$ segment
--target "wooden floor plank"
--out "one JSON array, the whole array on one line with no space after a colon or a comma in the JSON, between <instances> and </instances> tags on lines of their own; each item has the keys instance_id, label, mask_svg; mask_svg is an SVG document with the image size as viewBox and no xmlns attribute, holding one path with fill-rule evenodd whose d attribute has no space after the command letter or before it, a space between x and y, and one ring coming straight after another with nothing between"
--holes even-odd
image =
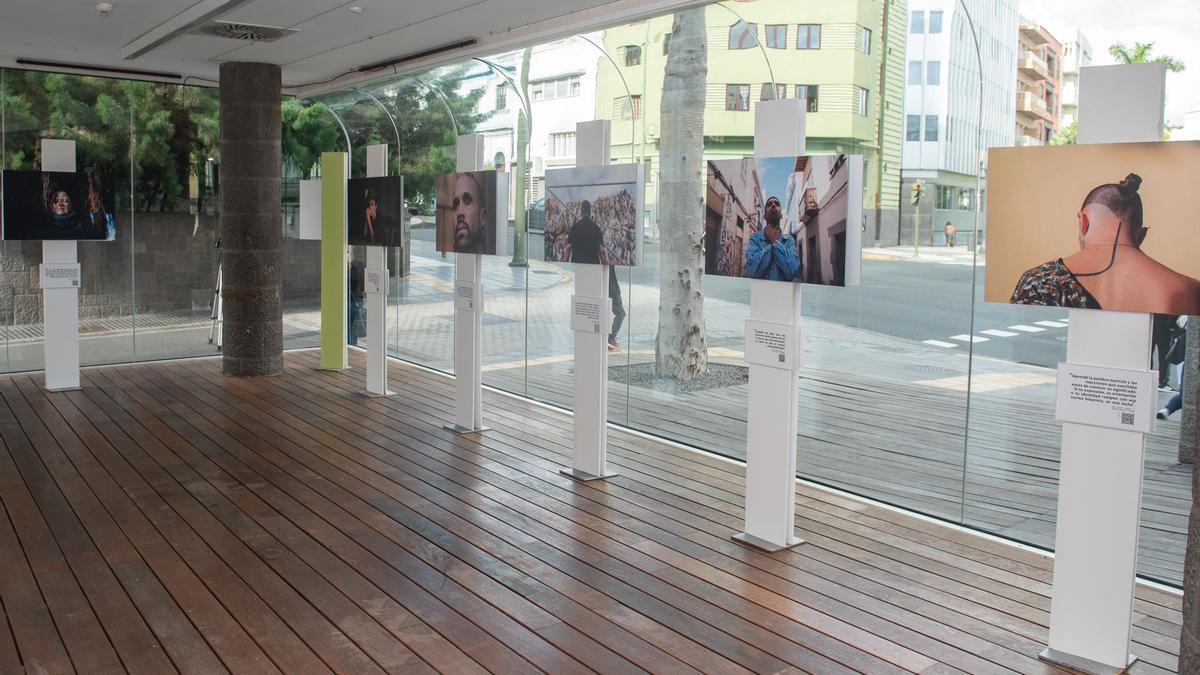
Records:
<instances>
[{"instance_id":1,"label":"wooden floor plank","mask_svg":"<svg viewBox=\"0 0 1200 675\"><path fill-rule=\"evenodd\" d=\"M282 377L236 380L223 377L218 359L84 370L81 391L48 394L27 376L0 377L0 672L23 669L56 671L313 672L780 672L1059 673L1036 657L1046 640L1052 561L1043 556L803 484L797 485L796 521L808 544L769 556L729 541L742 523L742 466L611 428L608 457L621 476L600 483L578 484L556 473L568 461L572 441L570 416L501 394L485 392L486 433L460 436L441 429L453 410L453 381L436 373L392 362L393 397L362 397L363 355L354 350L349 371L318 371L316 351L288 353ZM1039 508L1053 498L1053 441L1003 464L1001 446L983 443L974 459L970 497L982 499L977 517L1004 528L1045 528ZM813 439L839 443L839 461L869 461L912 424L897 401L880 404L878 427L866 430L827 412L855 406L854 382L840 383L807 382ZM1131 650L1142 658L1131 672L1158 674L1177 670L1180 596L1139 585ZM888 470L902 471L927 504L957 504L955 450L941 443L957 431L954 411L943 410L928 419L935 446L921 458L900 447ZM1148 487L1143 526L1163 530L1142 553L1141 564L1169 566L1181 485L1169 470ZM715 414L736 404L738 392L722 391L697 404ZM538 383L544 396L570 397L569 380ZM854 479L883 489L887 472L870 466ZM995 424L1002 407L981 399L981 427ZM1027 479L1019 495L999 493L1017 475ZM663 414L668 408L657 401L637 415ZM835 471L832 454L818 459L820 471Z\"/></svg>"},{"instance_id":2,"label":"wooden floor plank","mask_svg":"<svg viewBox=\"0 0 1200 675\"><path fill-rule=\"evenodd\" d=\"M732 548L738 548L738 546L734 546L733 544L727 542L727 539L721 539L721 544L726 544ZM655 533L651 533L647 535L654 538L656 535ZM1031 650L1033 646L1032 644L1027 646L1030 647ZM909 640L913 639L911 637L907 639ZM613 482L616 483L620 483L618 482Z\"/></svg>"},{"instance_id":3,"label":"wooden floor plank","mask_svg":"<svg viewBox=\"0 0 1200 675\"><path fill-rule=\"evenodd\" d=\"M642 667L654 671L677 669L683 664L652 649L640 649L642 641L634 632L613 630L604 622L595 621L601 616L588 613L585 607L539 580L551 569L543 566L528 576L514 574L521 550L507 545L503 554L495 557L481 555L475 548L488 549L486 541L479 541L480 530L476 528L470 540L452 536L451 531L440 526L447 520L435 519L429 510L434 504L414 496L416 501L395 500L364 483L349 481L346 487L365 501L356 505L352 500L342 501L361 518L386 532L390 524L385 515L483 572L496 577L499 582L532 599L568 623L578 624L581 631L586 627L588 633L606 636L609 643L622 642L628 654ZM230 396L204 398L209 405L261 434L263 443L277 438L286 442L278 446L304 463L304 455L294 455L293 447L320 451L321 446L308 437L296 434L293 428L279 420L280 427L272 427L273 418L262 425L260 419L242 411L247 405L230 405ZM213 394L222 393L210 380L194 377L188 391L193 392L210 389ZM468 512L463 517L452 520L448 524L462 523L479 515ZM334 481L346 484L346 479L330 466ZM712 672L715 665L711 659L696 662ZM252 400L260 404L266 399L255 393ZM577 584L576 590L584 594L591 589ZM703 649L693 643L686 646L688 651ZM512 537L512 531L505 533L506 537Z\"/></svg>"}]
</instances>

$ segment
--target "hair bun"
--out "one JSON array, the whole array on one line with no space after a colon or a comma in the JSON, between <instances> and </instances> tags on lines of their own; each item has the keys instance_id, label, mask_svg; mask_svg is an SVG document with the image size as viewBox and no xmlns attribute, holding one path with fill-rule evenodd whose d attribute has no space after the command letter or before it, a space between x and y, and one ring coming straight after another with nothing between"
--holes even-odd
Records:
<instances>
[{"instance_id":1,"label":"hair bun","mask_svg":"<svg viewBox=\"0 0 1200 675\"><path fill-rule=\"evenodd\" d=\"M1142 179L1136 174L1130 173L1122 180L1118 186L1121 192L1128 195L1137 193L1142 182Z\"/></svg>"}]
</instances>

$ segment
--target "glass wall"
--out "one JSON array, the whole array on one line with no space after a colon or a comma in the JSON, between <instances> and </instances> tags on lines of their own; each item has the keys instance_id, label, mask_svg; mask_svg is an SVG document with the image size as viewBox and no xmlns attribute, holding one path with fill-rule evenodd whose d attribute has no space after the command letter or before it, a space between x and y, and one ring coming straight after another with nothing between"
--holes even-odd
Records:
<instances>
[{"instance_id":1,"label":"glass wall","mask_svg":"<svg viewBox=\"0 0 1200 675\"><path fill-rule=\"evenodd\" d=\"M568 319L576 267L546 261L546 172L577 164L576 123L596 119L612 121L612 164L640 163L646 175L642 264L614 274L625 316L613 335L609 374L609 421L734 458L745 457L748 375L742 352L751 291L747 280L703 274L706 185L703 160L740 158L754 153L754 112L761 101L783 97L803 99L808 153L862 155L864 167L862 238L860 286L803 286L804 350L800 386L798 473L804 478L1042 548L1053 548L1061 427L1053 418L1054 367L1065 358L1067 312L1062 310L984 303L982 296L987 257L986 148L1041 142L1018 134L1024 115L1042 115L1038 128L1070 143L1074 82L1083 59L1057 59L1056 81L1031 82L1016 66L1018 54L1053 47L1023 45L1015 3L968 1L934 12L889 1L745 0L651 18L285 104L285 181L313 176L319 151L352 149L352 176L363 176L366 144L389 143L393 173L404 176L410 230L404 246L390 249L389 350L398 358L452 372L454 256L435 251L433 176L454 169L456 135L481 134L486 166L509 174L508 255L484 263L483 381L491 386L566 408L572 403L573 341ZM204 353L206 338L219 158L161 135L153 121L197 117L214 92L152 85L151 92L177 91L157 116L135 105L112 111L116 140L105 146L81 144L81 164L103 156L123 178L122 215L132 223L114 244L81 244L81 257L104 246L122 272L111 282L117 299L97 312L112 330L107 347L84 347L88 362ZM1148 435L1140 573L1173 585L1181 581L1191 466L1177 462L1178 415ZM38 136L73 133L59 120L85 114L17 92L12 78L37 82L42 90L85 99L89 94L60 89L86 79L6 71L5 168L31 166ZM8 371L40 367L38 294L16 261L38 262L35 247L9 244L4 246L4 295L0 299ZM287 241L296 270L286 278L288 346L314 344L318 323L315 243ZM188 290L155 287L171 274L154 252L186 249L195 283ZM1063 54L1092 50L1080 35L1062 35ZM195 192L154 172L173 166L177 182L195 176ZM1020 107L1034 88L1053 106Z\"/></svg>"},{"instance_id":2,"label":"glass wall","mask_svg":"<svg viewBox=\"0 0 1200 675\"><path fill-rule=\"evenodd\" d=\"M220 171L218 97L216 89L17 70L3 70L0 103L0 164L4 169L39 170L41 138L74 139L78 171L101 176L115 194L116 237L114 241L82 241L77 246L83 275L80 293L80 356L82 365L213 355L219 352L219 330L212 313L220 261L219 233ZM3 278L0 290L0 323L5 341L0 367L5 373L43 368L42 298L38 283L38 266L42 260L41 242L4 241L3 246ZM284 176L284 257L285 345L290 348L318 344L319 278L311 272L317 268L318 243L298 241L286 203L295 201L295 176Z\"/></svg>"},{"instance_id":3,"label":"glass wall","mask_svg":"<svg viewBox=\"0 0 1200 675\"><path fill-rule=\"evenodd\" d=\"M509 172L513 187L509 231L514 247L524 238L526 254L486 260L483 347L484 383L569 409L572 400L573 340L567 319L576 270L572 265L544 262L546 171L575 164L575 124L596 118L612 121L612 163L641 163L646 169L643 264L616 270L624 316L610 352L609 420L616 423L738 459L745 456L747 373L742 351L749 300L748 281L698 274L692 287L704 300L690 305L675 302L680 276L696 271L705 213L680 217L672 206L681 187L669 172L671 128L681 117L671 90L682 82L704 94L692 117L705 160L751 155L757 103L781 96L805 99L808 152L861 154L865 163L861 286L846 288L804 286L804 360L801 383L798 471L802 477L1039 547L1053 548L1060 426L1052 417L1054 366L1065 358L1066 310L989 304L981 300L986 256L986 181L979 181L983 148L1016 145L1015 60L1018 22L1015 5L982 12L976 27L986 69L982 116L978 104L980 70L965 14L954 11L922 25L923 35L954 38L921 69L921 87L944 87L967 98L945 110L917 110L915 135L904 124L912 95L907 50L917 42L903 6L863 2L829 7L817 3L761 0L701 8L699 16L669 15L559 40L372 85L383 94L412 80L442 83L446 101L396 103L397 118L453 111L458 133L482 134L489 167ZM396 356L451 371L453 257L434 253L428 208L412 230L411 264L401 285L392 343ZM1189 468L1174 461L1179 423L1170 421L1149 437L1142 574L1176 585L1181 580ZM703 62L669 76L668 56L690 45ZM680 312L690 313L691 343L680 338ZM427 205L432 196L405 189L410 200ZM703 200L702 185L693 184L688 199ZM913 182L921 182L922 198L912 204ZM450 138L427 146L451 152ZM686 352L691 369L672 368Z\"/></svg>"}]
</instances>

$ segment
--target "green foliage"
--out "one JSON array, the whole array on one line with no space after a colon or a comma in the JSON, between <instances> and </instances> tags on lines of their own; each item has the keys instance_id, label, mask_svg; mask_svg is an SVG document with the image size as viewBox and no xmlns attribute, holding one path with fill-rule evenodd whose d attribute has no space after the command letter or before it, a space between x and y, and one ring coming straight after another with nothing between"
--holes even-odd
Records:
<instances>
[{"instance_id":1,"label":"green foliage","mask_svg":"<svg viewBox=\"0 0 1200 675\"><path fill-rule=\"evenodd\" d=\"M1154 43L1135 42L1132 50L1123 43L1117 42L1109 47L1110 54L1119 63L1126 64L1149 63L1163 63L1169 72L1182 72L1185 68L1185 63L1168 55L1162 55L1151 57L1150 53L1153 49Z\"/></svg>"},{"instance_id":2,"label":"green foliage","mask_svg":"<svg viewBox=\"0 0 1200 675\"><path fill-rule=\"evenodd\" d=\"M136 209L174 210L188 197L188 181L195 176L203 196L206 160L220 161L219 93L217 89L5 69L2 95L5 108L6 168L33 170L39 166L39 138L75 139L79 165L113 177L120 209L127 209L131 174ZM449 116L452 112L460 133L471 133L483 118L474 111L483 89L460 95L459 86L466 67L443 70L428 81L412 78L377 88L376 97L395 117L396 128L382 108L369 97L353 92L330 104L341 115L350 135L354 175L363 175L366 144L387 143L392 151L394 175L404 175L409 202L432 213L435 175L455 169L455 128ZM344 150L346 141L335 117L320 103L285 99L282 103L282 153L308 174L322 152Z\"/></svg>"},{"instance_id":3,"label":"green foliage","mask_svg":"<svg viewBox=\"0 0 1200 675\"><path fill-rule=\"evenodd\" d=\"M392 174L405 176L405 200L426 215L433 215L436 175L454 171L456 161L456 123L458 135L471 133L486 116L476 113L477 104L484 92L482 87L460 95L459 85L467 70L466 65L443 70L428 79L409 77L374 87L369 94L353 90L314 101L290 101L284 105L284 157L290 157L306 173L322 152L345 150L344 134L336 119L340 117L350 138L352 176L362 176L365 172L365 147L372 144L386 143L389 147Z\"/></svg>"},{"instance_id":4,"label":"green foliage","mask_svg":"<svg viewBox=\"0 0 1200 675\"><path fill-rule=\"evenodd\" d=\"M187 180L196 165L218 149L216 90L145 82L10 70L5 72L4 100L6 109L7 168L33 170L39 166L39 139L44 138L74 139L79 166L112 176L121 209L127 208L131 172L137 209L172 210L187 194Z\"/></svg>"},{"instance_id":5,"label":"green foliage","mask_svg":"<svg viewBox=\"0 0 1200 675\"><path fill-rule=\"evenodd\" d=\"M1049 145L1065 145L1077 143L1077 130L1078 128L1077 121L1072 121L1070 125L1060 128L1052 138Z\"/></svg>"}]
</instances>

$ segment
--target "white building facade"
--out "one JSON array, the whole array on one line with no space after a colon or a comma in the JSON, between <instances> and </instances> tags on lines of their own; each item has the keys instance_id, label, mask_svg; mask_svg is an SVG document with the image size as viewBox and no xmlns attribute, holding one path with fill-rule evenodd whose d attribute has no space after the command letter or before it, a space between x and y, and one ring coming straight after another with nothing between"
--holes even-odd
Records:
<instances>
[{"instance_id":1,"label":"white building facade","mask_svg":"<svg viewBox=\"0 0 1200 675\"><path fill-rule=\"evenodd\" d=\"M953 223L958 230L958 243L970 245L977 199L976 180L986 148L1012 146L1014 141L1018 15L1016 0L964 0L973 20L983 68L982 124L980 128L980 70L970 26L957 0L910 0L906 57L902 167L902 201L901 244L944 245L945 223ZM924 191L917 208L908 203L914 181L922 183Z\"/></svg>"},{"instance_id":2,"label":"white building facade","mask_svg":"<svg viewBox=\"0 0 1200 675\"><path fill-rule=\"evenodd\" d=\"M1078 29L1066 34L1063 47L1061 104L1062 110L1060 128L1065 128L1078 120L1079 84L1080 69L1092 65L1092 47L1086 37Z\"/></svg>"},{"instance_id":3,"label":"white building facade","mask_svg":"<svg viewBox=\"0 0 1200 675\"><path fill-rule=\"evenodd\" d=\"M532 121L527 158L529 199L532 204L543 197L545 169L575 166L576 121L595 117L596 73L602 59L606 58L596 47L578 36L536 47L532 50L529 71L529 103ZM490 60L496 68L478 62L462 80L461 88L464 93L483 87L485 91L476 111L490 114L489 118L477 126L475 132L484 136L484 156L488 167L511 172L516 166L518 117L524 106L521 97L513 87L520 84L523 52L512 52ZM586 35L598 43L600 33Z\"/></svg>"}]
</instances>

